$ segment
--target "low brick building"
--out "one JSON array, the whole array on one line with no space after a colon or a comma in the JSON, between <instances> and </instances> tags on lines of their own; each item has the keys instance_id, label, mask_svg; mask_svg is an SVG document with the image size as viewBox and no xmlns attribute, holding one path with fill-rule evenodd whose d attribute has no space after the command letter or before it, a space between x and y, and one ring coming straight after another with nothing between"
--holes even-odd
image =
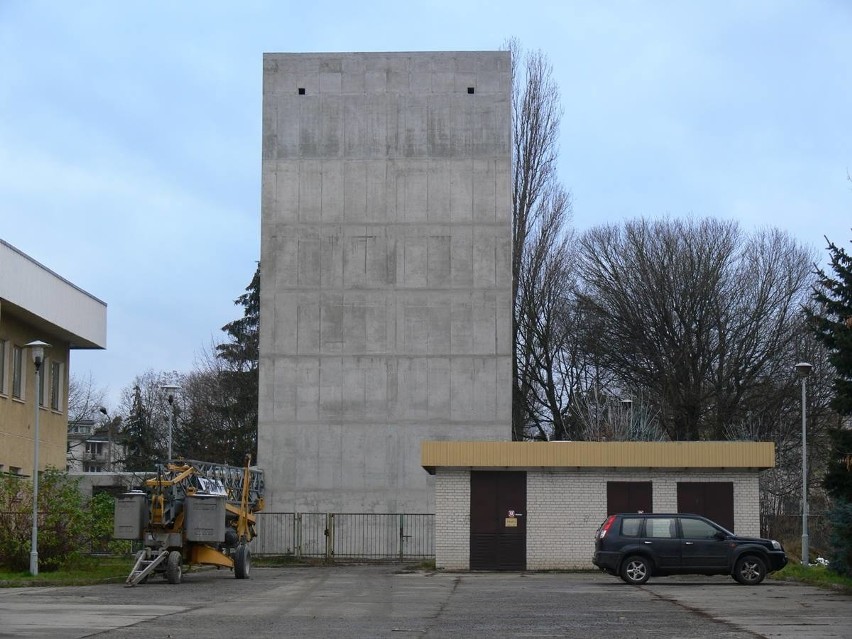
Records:
<instances>
[{"instance_id":1,"label":"low brick building","mask_svg":"<svg viewBox=\"0 0 852 639\"><path fill-rule=\"evenodd\" d=\"M531 570L591 568L595 532L607 515L617 512L690 512L704 515L739 534L758 535L760 530L759 499L759 472L775 466L774 444L762 442L430 442L421 444L422 467L435 476L435 541L436 567L454 570Z\"/></svg>"}]
</instances>

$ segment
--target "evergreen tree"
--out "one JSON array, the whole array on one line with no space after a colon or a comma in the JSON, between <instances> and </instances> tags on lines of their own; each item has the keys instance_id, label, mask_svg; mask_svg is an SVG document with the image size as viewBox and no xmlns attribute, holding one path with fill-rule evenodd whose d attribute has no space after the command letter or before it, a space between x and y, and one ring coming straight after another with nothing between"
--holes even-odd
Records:
<instances>
[{"instance_id":1,"label":"evergreen tree","mask_svg":"<svg viewBox=\"0 0 852 639\"><path fill-rule=\"evenodd\" d=\"M835 370L832 405L842 416L852 416L852 257L843 249L829 241L828 248L833 276L822 269L817 270L818 281L813 293L817 308L805 310L817 339L825 345L829 353L829 361ZM823 484L833 500L833 505L829 513L832 530L830 569L841 574L852 575L852 432L841 425L832 434L832 443L827 474Z\"/></svg>"},{"instance_id":2,"label":"evergreen tree","mask_svg":"<svg viewBox=\"0 0 852 639\"><path fill-rule=\"evenodd\" d=\"M244 293L235 300L235 304L243 308L243 316L221 327L227 336L226 340L203 352L197 361L195 369L182 380L184 405L175 441L177 449L184 458L241 466L245 463L246 453L256 459L257 447L259 331L260 293L260 269L259 264Z\"/></svg>"},{"instance_id":3,"label":"evergreen tree","mask_svg":"<svg viewBox=\"0 0 852 639\"><path fill-rule=\"evenodd\" d=\"M833 276L821 269L817 270L818 281L813 293L813 300L817 303L817 308L806 310L817 338L826 346L829 352L829 360L835 370L833 408L842 415L852 415L852 257L843 249L829 241L828 248Z\"/></svg>"},{"instance_id":4,"label":"evergreen tree","mask_svg":"<svg viewBox=\"0 0 852 639\"><path fill-rule=\"evenodd\" d=\"M216 356L223 365L219 373L219 385L223 389L226 400L213 408L219 411L224 422L229 425L230 432L228 437L229 463L240 465L244 462L245 455L250 453L253 459L257 458L258 390L259 382L259 328L260 306L260 264L258 263L254 276L242 295L235 300L235 304L243 307L243 316L222 327L229 340L216 346Z\"/></svg>"},{"instance_id":5,"label":"evergreen tree","mask_svg":"<svg viewBox=\"0 0 852 639\"><path fill-rule=\"evenodd\" d=\"M155 437L150 428L150 420L142 401L140 385L136 384L133 389L132 402L132 408L126 421L124 434L127 452L123 462L126 471L147 471L154 468L157 460L157 456L154 444Z\"/></svg>"}]
</instances>

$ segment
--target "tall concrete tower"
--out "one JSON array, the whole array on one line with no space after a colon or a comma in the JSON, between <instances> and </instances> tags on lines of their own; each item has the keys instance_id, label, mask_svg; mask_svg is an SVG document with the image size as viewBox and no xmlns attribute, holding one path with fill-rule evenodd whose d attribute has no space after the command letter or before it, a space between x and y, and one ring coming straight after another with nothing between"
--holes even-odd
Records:
<instances>
[{"instance_id":1,"label":"tall concrete tower","mask_svg":"<svg viewBox=\"0 0 852 639\"><path fill-rule=\"evenodd\" d=\"M269 510L310 512L434 512L429 475L419 466L421 440L510 439L511 414L511 77L509 52L443 52L435 53L266 54L264 58L263 111L259 463L265 470Z\"/></svg>"}]
</instances>

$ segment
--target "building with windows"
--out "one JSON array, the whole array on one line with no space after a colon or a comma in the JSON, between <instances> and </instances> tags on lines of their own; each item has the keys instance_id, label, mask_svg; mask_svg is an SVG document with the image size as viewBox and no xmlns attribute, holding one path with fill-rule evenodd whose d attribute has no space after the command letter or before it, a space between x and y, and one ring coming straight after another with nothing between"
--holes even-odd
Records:
<instances>
[{"instance_id":1,"label":"building with windows","mask_svg":"<svg viewBox=\"0 0 852 639\"><path fill-rule=\"evenodd\" d=\"M434 509L432 479L419 466L419 445L423 439L509 439L511 435L511 61L509 51L483 52L264 54L260 324L259 463L265 471L267 504L271 510L310 512L427 513Z\"/></svg>"},{"instance_id":2,"label":"building with windows","mask_svg":"<svg viewBox=\"0 0 852 639\"><path fill-rule=\"evenodd\" d=\"M73 424L69 424L68 431L66 470L70 473L113 473L123 470L123 461L126 455L126 449L118 434L113 429L112 422L99 423L91 419L82 419Z\"/></svg>"},{"instance_id":3,"label":"building with windows","mask_svg":"<svg viewBox=\"0 0 852 639\"><path fill-rule=\"evenodd\" d=\"M39 411L39 468L66 468L67 430L67 401L69 382L70 352L76 349L102 349L106 347L106 304L81 289L6 242L0 239L0 472L31 476L33 472L35 411ZM29 343L39 340L48 343L36 385L35 367Z\"/></svg>"}]
</instances>

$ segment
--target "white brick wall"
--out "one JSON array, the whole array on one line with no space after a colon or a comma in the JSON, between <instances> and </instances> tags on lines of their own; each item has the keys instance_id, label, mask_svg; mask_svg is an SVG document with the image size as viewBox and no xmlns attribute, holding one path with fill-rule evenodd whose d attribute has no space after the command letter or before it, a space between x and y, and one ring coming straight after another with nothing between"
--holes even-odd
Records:
<instances>
[{"instance_id":1,"label":"white brick wall","mask_svg":"<svg viewBox=\"0 0 852 639\"><path fill-rule=\"evenodd\" d=\"M451 570L468 570L470 563L470 471L438 468L436 472L435 491L435 545L436 567Z\"/></svg>"},{"instance_id":2,"label":"white brick wall","mask_svg":"<svg viewBox=\"0 0 852 639\"><path fill-rule=\"evenodd\" d=\"M734 495L734 529L740 535L758 535L760 530L758 473L752 472L710 472L634 471L612 472L550 469L527 471L527 568L531 570L592 568L591 558L594 551L594 534L606 516L606 481L651 481L654 512L677 512L677 481L732 482ZM469 471L438 469L436 473L436 565L442 569L469 570L470 492Z\"/></svg>"}]
</instances>

